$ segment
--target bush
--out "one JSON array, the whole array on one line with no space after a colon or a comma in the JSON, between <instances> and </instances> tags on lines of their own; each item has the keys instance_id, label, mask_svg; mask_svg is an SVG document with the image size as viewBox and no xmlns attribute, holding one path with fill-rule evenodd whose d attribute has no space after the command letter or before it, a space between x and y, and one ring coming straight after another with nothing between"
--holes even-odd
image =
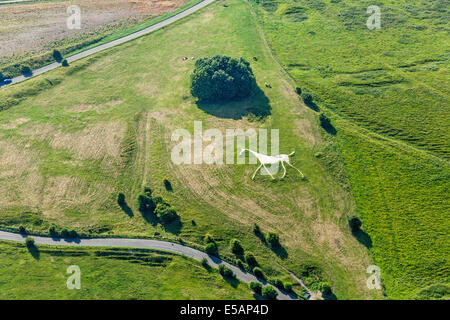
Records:
<instances>
[{"instance_id":1,"label":"bush","mask_svg":"<svg viewBox=\"0 0 450 320\"><path fill-rule=\"evenodd\" d=\"M273 247L275 247L279 245L279 237L276 233L272 232L268 232L266 235L266 239L269 244Z\"/></svg>"},{"instance_id":2,"label":"bush","mask_svg":"<svg viewBox=\"0 0 450 320\"><path fill-rule=\"evenodd\" d=\"M173 189L171 184L170 181L169 181L166 179L164 179L163 182L164 185L166 190L168 191L172 191Z\"/></svg>"},{"instance_id":3,"label":"bush","mask_svg":"<svg viewBox=\"0 0 450 320\"><path fill-rule=\"evenodd\" d=\"M287 282L285 282L284 285L284 290L287 292L292 292L292 284Z\"/></svg>"},{"instance_id":4,"label":"bush","mask_svg":"<svg viewBox=\"0 0 450 320\"><path fill-rule=\"evenodd\" d=\"M254 275L258 278L264 280L265 278L265 276L263 272L259 267L255 267L253 270Z\"/></svg>"},{"instance_id":5,"label":"bush","mask_svg":"<svg viewBox=\"0 0 450 320\"><path fill-rule=\"evenodd\" d=\"M29 248L33 248L35 246L35 242L33 238L31 238L27 237L25 241L26 247Z\"/></svg>"},{"instance_id":6,"label":"bush","mask_svg":"<svg viewBox=\"0 0 450 320\"><path fill-rule=\"evenodd\" d=\"M121 206L125 205L125 195L122 193L120 193L118 194L117 203Z\"/></svg>"},{"instance_id":7,"label":"bush","mask_svg":"<svg viewBox=\"0 0 450 320\"><path fill-rule=\"evenodd\" d=\"M218 249L216 244L214 243L208 243L205 248L207 254L212 255L217 255L218 253Z\"/></svg>"},{"instance_id":8,"label":"bush","mask_svg":"<svg viewBox=\"0 0 450 320\"><path fill-rule=\"evenodd\" d=\"M63 58L61 52L57 50L53 50L53 51L52 55L54 59L58 62L60 62L62 59Z\"/></svg>"},{"instance_id":9,"label":"bush","mask_svg":"<svg viewBox=\"0 0 450 320\"><path fill-rule=\"evenodd\" d=\"M153 196L152 195L152 189L148 187L145 187L144 190L144 194L149 197Z\"/></svg>"},{"instance_id":10,"label":"bush","mask_svg":"<svg viewBox=\"0 0 450 320\"><path fill-rule=\"evenodd\" d=\"M68 61L65 59L62 61L62 66L64 67L68 67L69 65Z\"/></svg>"},{"instance_id":11,"label":"bush","mask_svg":"<svg viewBox=\"0 0 450 320\"><path fill-rule=\"evenodd\" d=\"M245 270L245 266L243 262L240 260L237 261L237 265L241 270Z\"/></svg>"},{"instance_id":12,"label":"bush","mask_svg":"<svg viewBox=\"0 0 450 320\"><path fill-rule=\"evenodd\" d=\"M208 260L204 257L203 259L202 257L201 263L203 267L208 268L209 266Z\"/></svg>"},{"instance_id":13,"label":"bush","mask_svg":"<svg viewBox=\"0 0 450 320\"><path fill-rule=\"evenodd\" d=\"M77 232L73 229L68 232L68 236L71 238L77 238L78 236Z\"/></svg>"},{"instance_id":14,"label":"bush","mask_svg":"<svg viewBox=\"0 0 450 320\"><path fill-rule=\"evenodd\" d=\"M157 204L155 209L154 212L160 220L162 224L168 224L174 221L178 218L177 212L166 203L162 202Z\"/></svg>"},{"instance_id":15,"label":"bush","mask_svg":"<svg viewBox=\"0 0 450 320\"><path fill-rule=\"evenodd\" d=\"M32 71L30 67L26 65L25 65L21 67L21 72L23 75L27 75L32 73Z\"/></svg>"},{"instance_id":16,"label":"bush","mask_svg":"<svg viewBox=\"0 0 450 320\"><path fill-rule=\"evenodd\" d=\"M301 96L305 104L312 104L313 100L312 95L308 93L303 93Z\"/></svg>"},{"instance_id":17,"label":"bush","mask_svg":"<svg viewBox=\"0 0 450 320\"><path fill-rule=\"evenodd\" d=\"M0 86L1 84L5 78L3 74L3 73L0 72Z\"/></svg>"},{"instance_id":18,"label":"bush","mask_svg":"<svg viewBox=\"0 0 450 320\"><path fill-rule=\"evenodd\" d=\"M207 233L204 237L204 243L215 243L213 236L211 234Z\"/></svg>"},{"instance_id":19,"label":"bush","mask_svg":"<svg viewBox=\"0 0 450 320\"><path fill-rule=\"evenodd\" d=\"M231 269L227 268L224 264L220 264L219 267L219 273L225 278L235 278L235 275Z\"/></svg>"},{"instance_id":20,"label":"bush","mask_svg":"<svg viewBox=\"0 0 450 320\"><path fill-rule=\"evenodd\" d=\"M274 285L278 288L284 290L284 284L282 280L277 278L277 279L274 280Z\"/></svg>"},{"instance_id":21,"label":"bush","mask_svg":"<svg viewBox=\"0 0 450 320\"><path fill-rule=\"evenodd\" d=\"M326 296L332 294L332 292L331 285L327 282L322 282L320 285L320 290L322 293L322 294Z\"/></svg>"},{"instance_id":22,"label":"bush","mask_svg":"<svg viewBox=\"0 0 450 320\"><path fill-rule=\"evenodd\" d=\"M61 232L61 236L64 238L68 238L69 237L69 233L68 229L64 228L63 228Z\"/></svg>"},{"instance_id":23,"label":"bush","mask_svg":"<svg viewBox=\"0 0 450 320\"><path fill-rule=\"evenodd\" d=\"M360 219L356 217L352 217L349 221L349 225L352 232L354 233L359 231L362 225L362 223Z\"/></svg>"},{"instance_id":24,"label":"bush","mask_svg":"<svg viewBox=\"0 0 450 320\"><path fill-rule=\"evenodd\" d=\"M262 233L259 226L255 223L254 223L253 227L253 231L255 235L261 235Z\"/></svg>"},{"instance_id":25,"label":"bush","mask_svg":"<svg viewBox=\"0 0 450 320\"><path fill-rule=\"evenodd\" d=\"M51 237L58 237L59 235L57 231L55 226L53 224L49 229L49 233Z\"/></svg>"},{"instance_id":26,"label":"bush","mask_svg":"<svg viewBox=\"0 0 450 320\"><path fill-rule=\"evenodd\" d=\"M27 232L25 228L26 227L20 226L19 229L19 233L24 234L28 233Z\"/></svg>"},{"instance_id":27,"label":"bush","mask_svg":"<svg viewBox=\"0 0 450 320\"><path fill-rule=\"evenodd\" d=\"M218 266L219 273L222 275L223 275L225 267L225 265L221 264Z\"/></svg>"},{"instance_id":28,"label":"bush","mask_svg":"<svg viewBox=\"0 0 450 320\"><path fill-rule=\"evenodd\" d=\"M256 259L252 253L247 253L245 256L245 260L249 266L254 267L252 266L257 266L257 262Z\"/></svg>"},{"instance_id":29,"label":"bush","mask_svg":"<svg viewBox=\"0 0 450 320\"><path fill-rule=\"evenodd\" d=\"M320 113L319 119L320 123L321 126L325 129L331 128L332 127L330 119L323 113Z\"/></svg>"},{"instance_id":30,"label":"bush","mask_svg":"<svg viewBox=\"0 0 450 320\"><path fill-rule=\"evenodd\" d=\"M239 241L240 240L234 239L233 238L230 242L231 251L235 254L239 255L243 254L244 250Z\"/></svg>"},{"instance_id":31,"label":"bush","mask_svg":"<svg viewBox=\"0 0 450 320\"><path fill-rule=\"evenodd\" d=\"M140 196L139 194L138 201L139 211L141 211L143 213L152 213L155 211L156 205L152 198L146 194L141 194Z\"/></svg>"},{"instance_id":32,"label":"bush","mask_svg":"<svg viewBox=\"0 0 450 320\"><path fill-rule=\"evenodd\" d=\"M248 286L249 286L250 290L251 290L255 293L261 295L262 293L262 284L259 282L255 281L251 281Z\"/></svg>"},{"instance_id":33,"label":"bush","mask_svg":"<svg viewBox=\"0 0 450 320\"><path fill-rule=\"evenodd\" d=\"M277 297L278 293L273 287L268 285L262 288L262 296L267 299L275 300Z\"/></svg>"},{"instance_id":34,"label":"bush","mask_svg":"<svg viewBox=\"0 0 450 320\"><path fill-rule=\"evenodd\" d=\"M207 101L229 101L235 99L240 99L249 96L253 91L256 85L255 78L248 62L244 58L237 59L219 55L212 57L202 58L196 61L194 70L191 76L191 94L200 100Z\"/></svg>"},{"instance_id":35,"label":"bush","mask_svg":"<svg viewBox=\"0 0 450 320\"><path fill-rule=\"evenodd\" d=\"M296 87L296 93L299 95L303 94L302 93L302 91L300 87Z\"/></svg>"},{"instance_id":36,"label":"bush","mask_svg":"<svg viewBox=\"0 0 450 320\"><path fill-rule=\"evenodd\" d=\"M165 202L161 196L154 196L156 197L152 197L152 199L156 206L157 205L160 203L165 203Z\"/></svg>"}]
</instances>

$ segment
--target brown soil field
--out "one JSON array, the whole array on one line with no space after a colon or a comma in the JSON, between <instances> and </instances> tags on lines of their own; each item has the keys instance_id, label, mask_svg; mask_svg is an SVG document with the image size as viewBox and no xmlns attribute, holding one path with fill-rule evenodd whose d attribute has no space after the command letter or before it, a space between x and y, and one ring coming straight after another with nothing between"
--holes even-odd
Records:
<instances>
[{"instance_id":1,"label":"brown soil field","mask_svg":"<svg viewBox=\"0 0 450 320\"><path fill-rule=\"evenodd\" d=\"M61 43L66 43L102 32L128 26L165 13L173 11L185 4L188 0L80 0L72 1L58 0L47 2L37 2L0 6L0 69L2 64L50 50L56 47ZM66 22L69 15L66 11L70 5L78 5L81 10L81 30L68 30Z\"/></svg>"}]
</instances>

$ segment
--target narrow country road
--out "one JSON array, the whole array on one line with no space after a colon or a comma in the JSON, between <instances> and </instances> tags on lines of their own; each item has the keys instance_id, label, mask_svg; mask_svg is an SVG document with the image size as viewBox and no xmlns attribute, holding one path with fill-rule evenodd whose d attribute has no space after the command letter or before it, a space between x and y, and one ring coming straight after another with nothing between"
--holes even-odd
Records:
<instances>
[{"instance_id":1,"label":"narrow country road","mask_svg":"<svg viewBox=\"0 0 450 320\"><path fill-rule=\"evenodd\" d=\"M26 2L35 2L35 0L9 0L5 1L0 1L0 5L7 4L12 4Z\"/></svg>"},{"instance_id":2,"label":"narrow country road","mask_svg":"<svg viewBox=\"0 0 450 320\"><path fill-rule=\"evenodd\" d=\"M100 238L82 239L68 240L56 238L37 236L29 236L34 239L36 244L46 245L69 246L105 247L117 247L138 248L160 250L170 252L192 258L199 261L206 258L211 266L217 268L222 263L233 271L238 279L244 282L258 281L266 285L266 282L259 280L255 276L240 269L218 258L209 255L201 251L180 244L164 241L145 239L111 238ZM24 242L26 237L16 233L0 231L0 240L20 242ZM286 294L275 288L278 292L278 300L298 300L292 295Z\"/></svg>"},{"instance_id":3,"label":"narrow country road","mask_svg":"<svg viewBox=\"0 0 450 320\"><path fill-rule=\"evenodd\" d=\"M112 41L68 57L67 60L70 63L107 49L135 39L153 32L177 21L201 9L215 1L216 0L205 0L177 14L151 26L131 34ZM11 84L5 85L3 86L7 86L21 82L54 69L60 67L61 63L56 62L32 71L32 74L25 76L23 75L13 78Z\"/></svg>"}]
</instances>

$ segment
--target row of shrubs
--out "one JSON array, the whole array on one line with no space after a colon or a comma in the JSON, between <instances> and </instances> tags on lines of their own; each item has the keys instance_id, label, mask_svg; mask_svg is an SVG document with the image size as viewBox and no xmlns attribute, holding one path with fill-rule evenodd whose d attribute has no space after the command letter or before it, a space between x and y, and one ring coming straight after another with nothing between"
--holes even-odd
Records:
<instances>
[{"instance_id":1,"label":"row of shrubs","mask_svg":"<svg viewBox=\"0 0 450 320\"><path fill-rule=\"evenodd\" d=\"M306 92L302 92L302 90L300 87L296 87L296 92L301 98L306 105L312 108L317 111L319 111L319 110L318 106L314 103L313 98L313 97L310 93ZM329 130L333 128L333 127L329 118L322 111L319 115L319 123L321 127L328 131Z\"/></svg>"},{"instance_id":2,"label":"row of shrubs","mask_svg":"<svg viewBox=\"0 0 450 320\"><path fill-rule=\"evenodd\" d=\"M249 286L250 290L251 290L255 293L262 296L267 299L274 300L278 297L278 293L273 287L268 285L263 287L261 283L256 281L251 281L248 286Z\"/></svg>"},{"instance_id":3,"label":"row of shrubs","mask_svg":"<svg viewBox=\"0 0 450 320\"><path fill-rule=\"evenodd\" d=\"M53 58L63 66L65 67L69 66L68 62L65 58L64 60L63 57L60 51L56 50L54 50L52 54ZM26 64L22 65L18 65L15 69L19 70L22 75L28 75L32 74L32 70L30 66ZM6 77L1 71L0 73L0 82L4 82L3 81Z\"/></svg>"},{"instance_id":4,"label":"row of shrubs","mask_svg":"<svg viewBox=\"0 0 450 320\"><path fill-rule=\"evenodd\" d=\"M271 286L267 286L263 287L261 283L256 281L251 281L249 284L249 288L255 293L262 296L267 299L276 299L278 294L276 290ZM224 265L225 264L220 264L218 269L221 276L227 279L236 279L236 276L232 270ZM202 264L205 268L209 268L209 266L208 262L206 258L203 258L201 262Z\"/></svg>"},{"instance_id":5,"label":"row of shrubs","mask_svg":"<svg viewBox=\"0 0 450 320\"><path fill-rule=\"evenodd\" d=\"M246 270L253 273L257 278L265 280L266 278L255 257L252 253L248 252L246 253L239 240L237 239L230 239L230 249L238 258L236 261L237 266L242 270ZM279 246L279 236L275 233L269 232L265 235L262 233L258 225L254 224L254 232L259 236L263 237L264 241L273 247ZM219 256L218 247L212 235L208 233L204 236L205 250L209 255ZM284 284L281 288L284 289ZM243 261L247 264L246 266Z\"/></svg>"},{"instance_id":6,"label":"row of shrubs","mask_svg":"<svg viewBox=\"0 0 450 320\"><path fill-rule=\"evenodd\" d=\"M63 228L61 231L58 231L55 225L52 225L49 229L49 233L51 237L58 238L60 237L65 238L78 238L79 236L77 232L73 229L69 230L67 228ZM20 225L19 229L19 233L23 234L24 235L28 233L25 227Z\"/></svg>"}]
</instances>

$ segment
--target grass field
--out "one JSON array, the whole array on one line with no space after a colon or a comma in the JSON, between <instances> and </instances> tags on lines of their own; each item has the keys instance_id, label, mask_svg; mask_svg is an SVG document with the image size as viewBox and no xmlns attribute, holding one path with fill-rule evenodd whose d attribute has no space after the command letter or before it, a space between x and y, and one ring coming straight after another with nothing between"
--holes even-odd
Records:
<instances>
[{"instance_id":1,"label":"grass field","mask_svg":"<svg viewBox=\"0 0 450 320\"><path fill-rule=\"evenodd\" d=\"M215 269L206 270L199 262L173 254L155 251L131 249L73 248L60 248L41 246L32 255L23 244L18 244L1 241L0 246L0 299L23 299L27 300L38 299L149 299L153 300L166 299L213 299L254 299L252 294L245 283L229 283L224 280ZM67 268L72 265L79 266L81 273L81 290L69 290L66 285L68 277Z\"/></svg>"},{"instance_id":2,"label":"grass field","mask_svg":"<svg viewBox=\"0 0 450 320\"><path fill-rule=\"evenodd\" d=\"M180 237L186 242L203 245L203 236L209 232L216 238L221 255L230 258L229 240L238 238L247 252L253 252L267 276L289 279L285 267L300 276L305 265L314 266L321 279L330 282L337 298L379 298L381 293L367 290L365 269L371 264L367 249L352 236L346 219L356 213L352 197L339 177L334 177L316 153L325 152L325 160L336 163L331 139L322 133L317 123L317 115L300 102L294 91L295 85L273 57L247 3L239 0L230 0L226 8L220 0L198 13L165 29L76 63L67 69L59 69L0 91L0 100L4 111L0 112L0 191L4 196L0 201L0 227L17 229L22 224L31 232L47 232L50 225L72 228L85 235L151 236L156 230L171 240ZM203 128L274 128L280 130L280 153L296 151L293 161L308 177L303 181L293 168L282 181L258 175L254 182L249 178L256 165L174 165L169 158L174 142L169 141L172 131L181 127L192 131L194 120L203 120ZM182 57L202 57L216 54L243 57L250 61L262 93L247 100L217 109L204 105L199 108L189 92L189 77L195 61L183 61ZM181 224L162 229L161 225L146 221L137 210L136 199L144 186L149 186L173 205L181 216ZM252 226L256 221L264 232L276 231L279 235L283 249L272 251L252 233ZM270 107L271 115L263 121L249 122L245 115L253 108ZM116 203L117 192L124 192L131 210L122 211ZM168 178L174 187L172 192L165 191L162 179ZM264 88L264 81L270 81L272 88Z\"/></svg>"},{"instance_id":3,"label":"grass field","mask_svg":"<svg viewBox=\"0 0 450 320\"><path fill-rule=\"evenodd\" d=\"M450 172L448 160L449 148L449 83L448 8L443 1L322 1L266 1L255 7L270 44L282 63L303 90L312 92L317 104L314 109L321 109L330 115L338 132L333 140L342 160L358 212L363 221L363 227L370 237L367 241L375 264L379 266L387 297L405 299L423 295L427 287L449 283L450 270L448 248L450 202L448 197ZM366 26L368 15L364 11L372 4L380 5L382 29L370 31Z\"/></svg>"}]
</instances>

